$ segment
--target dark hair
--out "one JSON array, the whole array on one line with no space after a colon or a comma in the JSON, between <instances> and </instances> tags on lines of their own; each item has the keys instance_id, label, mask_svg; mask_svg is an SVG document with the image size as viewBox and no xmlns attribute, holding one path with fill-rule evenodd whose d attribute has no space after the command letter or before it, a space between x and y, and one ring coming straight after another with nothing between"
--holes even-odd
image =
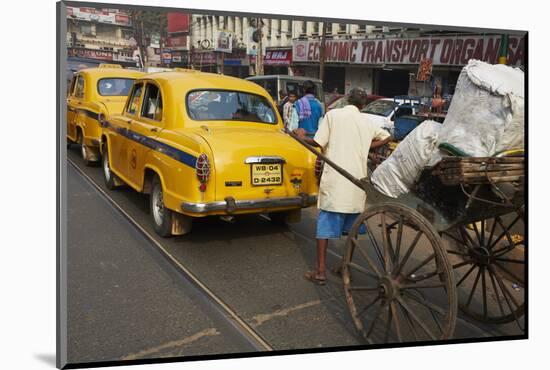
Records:
<instances>
[{"instance_id":1,"label":"dark hair","mask_svg":"<svg viewBox=\"0 0 550 370\"><path fill-rule=\"evenodd\" d=\"M293 91L289 91L287 95L289 96L292 95L296 96L298 95L296 91L292 90Z\"/></svg>"},{"instance_id":2,"label":"dark hair","mask_svg":"<svg viewBox=\"0 0 550 370\"><path fill-rule=\"evenodd\" d=\"M314 83L310 80L306 80L303 85L304 91L307 94L314 94L315 90Z\"/></svg>"},{"instance_id":3,"label":"dark hair","mask_svg":"<svg viewBox=\"0 0 550 370\"><path fill-rule=\"evenodd\" d=\"M365 90L361 88L357 87L351 89L349 93L348 100L349 104L353 105L359 108L360 108L364 107L367 101L367 94Z\"/></svg>"}]
</instances>

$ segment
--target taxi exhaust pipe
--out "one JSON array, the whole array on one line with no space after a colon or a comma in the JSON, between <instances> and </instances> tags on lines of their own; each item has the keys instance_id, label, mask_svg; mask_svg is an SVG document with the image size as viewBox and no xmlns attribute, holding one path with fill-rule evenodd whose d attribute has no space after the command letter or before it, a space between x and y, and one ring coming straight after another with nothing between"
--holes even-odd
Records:
<instances>
[{"instance_id":1,"label":"taxi exhaust pipe","mask_svg":"<svg viewBox=\"0 0 550 370\"><path fill-rule=\"evenodd\" d=\"M224 216L220 216L220 220L224 221L224 222L232 224L236 222L236 218L234 216L228 215L222 215Z\"/></svg>"}]
</instances>

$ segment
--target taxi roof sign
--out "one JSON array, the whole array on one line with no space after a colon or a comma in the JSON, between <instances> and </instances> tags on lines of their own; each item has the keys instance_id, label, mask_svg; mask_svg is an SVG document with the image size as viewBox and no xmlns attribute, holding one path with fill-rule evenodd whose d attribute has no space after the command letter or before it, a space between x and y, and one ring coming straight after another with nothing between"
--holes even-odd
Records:
<instances>
[{"instance_id":1,"label":"taxi roof sign","mask_svg":"<svg viewBox=\"0 0 550 370\"><path fill-rule=\"evenodd\" d=\"M123 67L121 65L117 64L101 63L100 63L98 67L101 68L118 68L122 69Z\"/></svg>"},{"instance_id":2,"label":"taxi roof sign","mask_svg":"<svg viewBox=\"0 0 550 370\"><path fill-rule=\"evenodd\" d=\"M196 73L200 72L200 71L192 69L187 68L183 68L177 67L173 69L175 70L173 71L180 72L189 72Z\"/></svg>"}]
</instances>

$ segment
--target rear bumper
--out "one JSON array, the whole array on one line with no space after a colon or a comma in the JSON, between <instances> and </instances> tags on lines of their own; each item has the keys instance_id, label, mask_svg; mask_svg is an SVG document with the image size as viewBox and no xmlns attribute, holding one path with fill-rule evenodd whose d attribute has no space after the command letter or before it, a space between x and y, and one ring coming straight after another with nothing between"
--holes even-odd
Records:
<instances>
[{"instance_id":1,"label":"rear bumper","mask_svg":"<svg viewBox=\"0 0 550 370\"><path fill-rule=\"evenodd\" d=\"M230 213L241 210L247 210L258 209L259 211L285 207L298 207L305 208L317 203L317 196L303 193L295 197L284 197L264 199L242 200L236 200L232 197L226 197L224 201L220 201L204 203L183 202L180 207L184 212L200 214L204 214L215 211L223 211Z\"/></svg>"}]
</instances>

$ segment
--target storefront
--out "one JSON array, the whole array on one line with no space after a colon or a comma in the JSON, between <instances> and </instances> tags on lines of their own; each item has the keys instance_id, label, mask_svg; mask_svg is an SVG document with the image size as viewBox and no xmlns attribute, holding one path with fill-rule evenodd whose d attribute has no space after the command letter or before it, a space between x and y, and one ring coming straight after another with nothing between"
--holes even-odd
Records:
<instances>
[{"instance_id":1,"label":"storefront","mask_svg":"<svg viewBox=\"0 0 550 370\"><path fill-rule=\"evenodd\" d=\"M231 53L225 53L223 57L224 68L222 74L240 78L245 78L249 76L249 65L250 65L248 56L246 54L246 49L233 49ZM220 54L218 61L221 67L221 62L222 59ZM220 67L218 72L222 73L221 68Z\"/></svg>"},{"instance_id":2,"label":"storefront","mask_svg":"<svg viewBox=\"0 0 550 370\"><path fill-rule=\"evenodd\" d=\"M444 94L452 94L461 68L471 59L477 59L493 64L498 62L501 35L456 35L412 38L396 38L327 40L325 47L325 88L328 93L342 87L340 80L344 79L346 92L353 86L365 87L369 93L386 96L413 94L423 95L430 94L436 84ZM294 40L293 45L293 57L292 68L303 70L305 74L314 77L319 75L320 40ZM524 64L524 38L510 35L508 47L508 65L519 66ZM420 62L427 59L432 62L433 68L429 81L420 83L415 79Z\"/></svg>"}]
</instances>

